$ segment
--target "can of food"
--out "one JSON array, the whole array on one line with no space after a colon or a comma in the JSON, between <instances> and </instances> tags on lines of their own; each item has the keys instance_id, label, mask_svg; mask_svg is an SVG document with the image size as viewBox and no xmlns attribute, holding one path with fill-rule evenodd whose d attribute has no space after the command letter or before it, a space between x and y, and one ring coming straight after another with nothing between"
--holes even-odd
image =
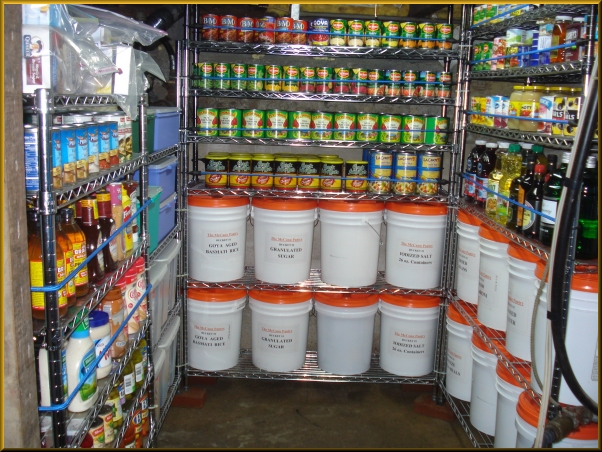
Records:
<instances>
[{"instance_id":1,"label":"can of food","mask_svg":"<svg viewBox=\"0 0 602 452\"><path fill-rule=\"evenodd\" d=\"M228 157L229 165L229 188L235 190L245 190L251 188L251 165L252 155L243 153L241 154L232 154Z\"/></svg>"},{"instance_id":2,"label":"can of food","mask_svg":"<svg viewBox=\"0 0 602 452\"><path fill-rule=\"evenodd\" d=\"M266 122L265 138L282 139L287 139L288 116L288 112L284 110L273 109L271 110L266 110L266 114L265 118Z\"/></svg>"},{"instance_id":3,"label":"can of food","mask_svg":"<svg viewBox=\"0 0 602 452\"><path fill-rule=\"evenodd\" d=\"M399 143L401 138L401 134L400 130L401 124L401 116L381 113L379 116L379 134L378 141L382 143Z\"/></svg>"},{"instance_id":4,"label":"can of food","mask_svg":"<svg viewBox=\"0 0 602 452\"><path fill-rule=\"evenodd\" d=\"M213 85L214 89L230 89L231 85L230 76L230 63L213 63L213 74L216 79L213 81Z\"/></svg>"},{"instance_id":5,"label":"can of food","mask_svg":"<svg viewBox=\"0 0 602 452\"><path fill-rule=\"evenodd\" d=\"M436 72L432 71L420 71L419 74L419 81L431 83L436 82Z\"/></svg>"},{"instance_id":6,"label":"can of food","mask_svg":"<svg viewBox=\"0 0 602 452\"><path fill-rule=\"evenodd\" d=\"M104 422L102 418L96 417L91 423L89 428L88 433L92 438L93 442L93 448L105 448L105 443Z\"/></svg>"},{"instance_id":7,"label":"can of food","mask_svg":"<svg viewBox=\"0 0 602 452\"><path fill-rule=\"evenodd\" d=\"M117 122L118 130L118 151L117 156L119 160L119 164L125 162L128 152L128 147L130 150L130 156L131 154L132 130L131 119L122 112L114 112L110 113L93 115L93 121L113 121Z\"/></svg>"},{"instance_id":8,"label":"can of food","mask_svg":"<svg viewBox=\"0 0 602 452\"><path fill-rule=\"evenodd\" d=\"M247 89L247 68L246 64L236 63L231 63L230 70L231 76L234 80L231 81L231 89L241 91Z\"/></svg>"},{"instance_id":9,"label":"can of food","mask_svg":"<svg viewBox=\"0 0 602 452\"><path fill-rule=\"evenodd\" d=\"M473 60L478 61L480 62L472 63L472 71L481 71L482 69L482 64L479 60L481 59L481 50L482 46L479 42L479 44L474 43L476 44L473 44Z\"/></svg>"},{"instance_id":10,"label":"can of food","mask_svg":"<svg viewBox=\"0 0 602 452\"><path fill-rule=\"evenodd\" d=\"M555 120L566 120L567 96L561 94L554 97L552 108L552 118ZM552 123L552 135L557 136L561 136L564 132L565 124L559 123ZM568 90L564 89L565 94Z\"/></svg>"},{"instance_id":11,"label":"can of food","mask_svg":"<svg viewBox=\"0 0 602 452\"><path fill-rule=\"evenodd\" d=\"M347 45L347 21L343 19L330 19L330 39L329 41L331 46L343 46Z\"/></svg>"},{"instance_id":12,"label":"can of food","mask_svg":"<svg viewBox=\"0 0 602 452\"><path fill-rule=\"evenodd\" d=\"M291 44L300 45L307 45L307 40L308 22L303 20L293 20L293 27L291 39Z\"/></svg>"},{"instance_id":13,"label":"can of food","mask_svg":"<svg viewBox=\"0 0 602 452\"><path fill-rule=\"evenodd\" d=\"M288 123L291 130L288 131L288 139L302 139L309 140L311 137L311 113L306 111L289 111L288 114Z\"/></svg>"},{"instance_id":14,"label":"can of food","mask_svg":"<svg viewBox=\"0 0 602 452\"><path fill-rule=\"evenodd\" d=\"M345 162L345 192L350 193L357 193L366 192L367 188L368 166L368 161L348 161Z\"/></svg>"},{"instance_id":15,"label":"can of food","mask_svg":"<svg viewBox=\"0 0 602 452\"><path fill-rule=\"evenodd\" d=\"M321 166L321 161L319 157L315 156L302 156L297 158L299 163L298 170L298 189L304 191L318 191L320 188L320 180L319 178Z\"/></svg>"},{"instance_id":16,"label":"can of food","mask_svg":"<svg viewBox=\"0 0 602 452\"><path fill-rule=\"evenodd\" d=\"M264 138L265 111L256 109L242 110L242 128L243 126L242 135L243 137L252 138Z\"/></svg>"},{"instance_id":17,"label":"can of food","mask_svg":"<svg viewBox=\"0 0 602 452\"><path fill-rule=\"evenodd\" d=\"M339 158L339 155L337 154L317 154L317 157L321 159L328 159Z\"/></svg>"},{"instance_id":18,"label":"can of food","mask_svg":"<svg viewBox=\"0 0 602 452\"><path fill-rule=\"evenodd\" d=\"M418 24L419 32L418 48L425 49L435 49L435 41L432 39L436 39L436 24L426 22Z\"/></svg>"},{"instance_id":19,"label":"can of food","mask_svg":"<svg viewBox=\"0 0 602 452\"><path fill-rule=\"evenodd\" d=\"M323 18L316 18L311 23L310 29L312 33L310 33L310 44L314 46L325 46L329 45L329 34L330 24L329 19Z\"/></svg>"},{"instance_id":20,"label":"can of food","mask_svg":"<svg viewBox=\"0 0 602 452\"><path fill-rule=\"evenodd\" d=\"M365 68L353 68L351 71L351 85L350 83L351 94L366 95L367 93L368 70Z\"/></svg>"},{"instance_id":21,"label":"can of food","mask_svg":"<svg viewBox=\"0 0 602 452\"><path fill-rule=\"evenodd\" d=\"M104 441L105 447L109 447L115 438L115 429L113 421L113 407L110 405L104 405L98 413L98 417L102 419L104 428Z\"/></svg>"},{"instance_id":22,"label":"can of food","mask_svg":"<svg viewBox=\"0 0 602 452\"><path fill-rule=\"evenodd\" d=\"M311 127L311 140L328 140L332 139L333 133L332 127L333 119L333 114L330 113L318 111L312 112Z\"/></svg>"},{"instance_id":23,"label":"can of food","mask_svg":"<svg viewBox=\"0 0 602 452\"><path fill-rule=\"evenodd\" d=\"M202 27L202 39L206 41L218 41L219 37L219 30L218 28L219 16L212 14L206 14L202 16L203 29Z\"/></svg>"},{"instance_id":24,"label":"can of food","mask_svg":"<svg viewBox=\"0 0 602 452\"><path fill-rule=\"evenodd\" d=\"M417 179L421 180L417 184L417 195L430 196L438 194L439 184L439 180L441 176L441 156L434 152L426 151L418 154L417 173Z\"/></svg>"},{"instance_id":25,"label":"can of food","mask_svg":"<svg viewBox=\"0 0 602 452\"><path fill-rule=\"evenodd\" d=\"M385 83L383 83L384 77L384 70L378 69L368 69L368 75L367 94L377 96L384 96L385 92Z\"/></svg>"},{"instance_id":26,"label":"can of food","mask_svg":"<svg viewBox=\"0 0 602 452\"><path fill-rule=\"evenodd\" d=\"M197 134L201 136L206 136L213 137L218 136L219 117L219 113L218 109L214 108L197 108L196 122Z\"/></svg>"},{"instance_id":27,"label":"can of food","mask_svg":"<svg viewBox=\"0 0 602 452\"><path fill-rule=\"evenodd\" d=\"M88 168L89 164L88 159L88 142L87 127L81 124L75 124L76 144L76 179L79 181L88 178L89 174Z\"/></svg>"},{"instance_id":28,"label":"can of food","mask_svg":"<svg viewBox=\"0 0 602 452\"><path fill-rule=\"evenodd\" d=\"M251 180L251 188L257 190L268 190L273 188L274 182L274 176L275 159L273 155L267 154L252 154L251 173L252 173Z\"/></svg>"},{"instance_id":29,"label":"can of food","mask_svg":"<svg viewBox=\"0 0 602 452\"><path fill-rule=\"evenodd\" d=\"M209 153L203 160L205 164L205 184L206 188L213 189L226 188L228 185L229 158L229 154L225 153Z\"/></svg>"},{"instance_id":30,"label":"can of food","mask_svg":"<svg viewBox=\"0 0 602 452\"><path fill-rule=\"evenodd\" d=\"M360 20L347 20L348 40L348 46L355 47L364 47L364 23Z\"/></svg>"},{"instance_id":31,"label":"can of food","mask_svg":"<svg viewBox=\"0 0 602 452\"><path fill-rule=\"evenodd\" d=\"M509 67L530 67L530 59L529 55L518 55L512 57L508 59ZM530 51L530 46L512 46L507 48L507 55L513 55L522 53Z\"/></svg>"},{"instance_id":32,"label":"can of food","mask_svg":"<svg viewBox=\"0 0 602 452\"><path fill-rule=\"evenodd\" d=\"M412 83L418 80L418 74L416 71L410 70L406 70L404 71L403 72L403 81L405 82Z\"/></svg>"},{"instance_id":33,"label":"can of food","mask_svg":"<svg viewBox=\"0 0 602 452\"><path fill-rule=\"evenodd\" d=\"M219 23L221 28L219 30L219 41L232 42L236 42L237 38L237 32L236 28L238 21L238 17L231 15L220 16Z\"/></svg>"},{"instance_id":34,"label":"can of food","mask_svg":"<svg viewBox=\"0 0 602 452\"><path fill-rule=\"evenodd\" d=\"M339 67L333 69L334 75L334 79L335 81L333 85L333 92L339 94L349 94L350 90L351 70L347 68L343 67Z\"/></svg>"},{"instance_id":35,"label":"can of food","mask_svg":"<svg viewBox=\"0 0 602 452\"><path fill-rule=\"evenodd\" d=\"M315 70L315 93L332 93L333 68L332 67L316 67Z\"/></svg>"},{"instance_id":36,"label":"can of food","mask_svg":"<svg viewBox=\"0 0 602 452\"><path fill-rule=\"evenodd\" d=\"M24 135L25 173L26 191L36 191L40 189L40 185L39 183L40 177L38 153L39 151L39 144L38 127L33 125L25 124L24 127Z\"/></svg>"},{"instance_id":37,"label":"can of food","mask_svg":"<svg viewBox=\"0 0 602 452\"><path fill-rule=\"evenodd\" d=\"M392 69L385 71L385 81L387 82L385 86L385 96L390 97L397 97L401 95L401 73L399 70Z\"/></svg>"},{"instance_id":38,"label":"can of food","mask_svg":"<svg viewBox=\"0 0 602 452\"><path fill-rule=\"evenodd\" d=\"M452 77L451 72L436 72L435 82L447 83L451 83L452 81Z\"/></svg>"},{"instance_id":39,"label":"can of food","mask_svg":"<svg viewBox=\"0 0 602 452\"><path fill-rule=\"evenodd\" d=\"M239 29L237 31L237 38L238 42L246 43L250 43L254 42L254 35L255 33L253 29L255 24L255 19L250 17L240 17L237 24Z\"/></svg>"},{"instance_id":40,"label":"can of food","mask_svg":"<svg viewBox=\"0 0 602 452\"><path fill-rule=\"evenodd\" d=\"M357 114L357 126L356 139L357 141L376 142L378 138L378 119L379 115L377 114L361 112Z\"/></svg>"},{"instance_id":41,"label":"can of food","mask_svg":"<svg viewBox=\"0 0 602 452\"><path fill-rule=\"evenodd\" d=\"M198 63L196 66L196 76L201 78L199 80L195 80L195 84L197 88L209 89L213 89L214 86L214 82L212 78L214 74L213 64L208 62L203 63Z\"/></svg>"},{"instance_id":42,"label":"can of food","mask_svg":"<svg viewBox=\"0 0 602 452\"><path fill-rule=\"evenodd\" d=\"M453 38L453 25L448 23L441 23L437 25L437 39L445 41L436 41L436 48L444 50L452 50L452 44L449 40Z\"/></svg>"},{"instance_id":43,"label":"can of food","mask_svg":"<svg viewBox=\"0 0 602 452\"><path fill-rule=\"evenodd\" d=\"M299 92L306 93L311 93L315 92L315 77L316 71L314 67L299 67Z\"/></svg>"},{"instance_id":44,"label":"can of food","mask_svg":"<svg viewBox=\"0 0 602 452\"><path fill-rule=\"evenodd\" d=\"M97 122L99 142L99 151L98 155L99 161L99 167L100 171L104 171L110 169L111 165L110 157L111 145L111 131L109 122L101 121L103 122Z\"/></svg>"},{"instance_id":45,"label":"can of food","mask_svg":"<svg viewBox=\"0 0 602 452\"><path fill-rule=\"evenodd\" d=\"M417 156L414 151L395 151L393 159L393 176L394 180L392 186L392 190L395 194L404 195L411 195L416 193L417 161Z\"/></svg>"},{"instance_id":46,"label":"can of food","mask_svg":"<svg viewBox=\"0 0 602 452\"><path fill-rule=\"evenodd\" d=\"M111 149L109 153L109 156L111 167L118 166L119 164L119 129L118 122L114 121L108 121L111 133L110 138L110 145Z\"/></svg>"},{"instance_id":47,"label":"can of food","mask_svg":"<svg viewBox=\"0 0 602 452\"><path fill-rule=\"evenodd\" d=\"M393 156L392 151L384 150L373 149L369 151L368 160L369 168L391 168L393 161Z\"/></svg>"},{"instance_id":48,"label":"can of food","mask_svg":"<svg viewBox=\"0 0 602 452\"><path fill-rule=\"evenodd\" d=\"M255 25L256 30L255 41L262 44L275 44L275 27L276 21L274 17L268 16L264 17L256 20Z\"/></svg>"},{"instance_id":49,"label":"can of food","mask_svg":"<svg viewBox=\"0 0 602 452\"><path fill-rule=\"evenodd\" d=\"M385 168L369 168L369 179L367 188L369 193L382 194L391 193L391 185L392 169L391 167Z\"/></svg>"},{"instance_id":50,"label":"can of food","mask_svg":"<svg viewBox=\"0 0 602 452\"><path fill-rule=\"evenodd\" d=\"M75 183L77 181L76 170L76 163L77 159L76 154L76 143L75 126L71 125L60 125L61 141L61 151L63 170L63 185L67 185Z\"/></svg>"},{"instance_id":51,"label":"can of food","mask_svg":"<svg viewBox=\"0 0 602 452\"><path fill-rule=\"evenodd\" d=\"M266 78L265 85L265 91L272 92L281 92L281 80L283 77L283 73L282 66L276 65L265 65L265 74Z\"/></svg>"},{"instance_id":52,"label":"can of food","mask_svg":"<svg viewBox=\"0 0 602 452\"><path fill-rule=\"evenodd\" d=\"M296 66L283 66L283 79L281 86L283 92L299 92L299 68Z\"/></svg>"},{"instance_id":53,"label":"can of food","mask_svg":"<svg viewBox=\"0 0 602 452\"><path fill-rule=\"evenodd\" d=\"M401 143L408 144L423 144L425 132L424 133L425 118L424 116L416 115L403 115L401 118L401 127L402 131L401 138Z\"/></svg>"},{"instance_id":54,"label":"can of food","mask_svg":"<svg viewBox=\"0 0 602 452\"><path fill-rule=\"evenodd\" d=\"M422 88L421 97L426 98L431 98L435 97L436 89L437 84L431 83L427 83L423 85L422 84Z\"/></svg>"},{"instance_id":55,"label":"can of food","mask_svg":"<svg viewBox=\"0 0 602 452\"><path fill-rule=\"evenodd\" d=\"M321 159L320 168L320 190L327 192L342 192L342 181L344 160L340 158L330 158L328 159Z\"/></svg>"},{"instance_id":56,"label":"can of food","mask_svg":"<svg viewBox=\"0 0 602 452\"><path fill-rule=\"evenodd\" d=\"M274 188L278 190L295 190L297 186L298 160L297 158L292 156L288 157L280 156L275 157L275 165Z\"/></svg>"},{"instance_id":57,"label":"can of food","mask_svg":"<svg viewBox=\"0 0 602 452\"><path fill-rule=\"evenodd\" d=\"M442 83L435 86L435 97L442 98L451 98L451 85Z\"/></svg>"},{"instance_id":58,"label":"can of food","mask_svg":"<svg viewBox=\"0 0 602 452\"><path fill-rule=\"evenodd\" d=\"M399 22L393 21L384 21L382 27L383 33L383 37L381 41L381 47L386 48L397 48L399 45Z\"/></svg>"},{"instance_id":59,"label":"can of food","mask_svg":"<svg viewBox=\"0 0 602 452\"><path fill-rule=\"evenodd\" d=\"M381 21L375 20L368 20L364 22L365 40L365 47L381 47L381 28L382 24Z\"/></svg>"},{"instance_id":60,"label":"can of food","mask_svg":"<svg viewBox=\"0 0 602 452\"><path fill-rule=\"evenodd\" d=\"M87 122L82 124L87 127L88 145L88 171L90 175L100 172L99 159L99 139L98 126L96 122Z\"/></svg>"},{"instance_id":61,"label":"can of food","mask_svg":"<svg viewBox=\"0 0 602 452\"><path fill-rule=\"evenodd\" d=\"M412 49L417 47L417 40L419 33L418 27L416 22L401 22L400 25L400 33L399 31L400 38L399 43L399 47L407 49Z\"/></svg>"},{"instance_id":62,"label":"can of food","mask_svg":"<svg viewBox=\"0 0 602 452\"><path fill-rule=\"evenodd\" d=\"M498 37L494 38L493 43L493 48L492 57L497 57L506 56L506 36L501 36L503 37ZM497 59L492 62L492 70L503 70L506 66L505 59Z\"/></svg>"},{"instance_id":63,"label":"can of food","mask_svg":"<svg viewBox=\"0 0 602 452\"><path fill-rule=\"evenodd\" d=\"M405 97L418 97L421 91L419 87L421 85L418 85L414 83L404 82L401 87L401 95Z\"/></svg>"},{"instance_id":64,"label":"can of food","mask_svg":"<svg viewBox=\"0 0 602 452\"><path fill-rule=\"evenodd\" d=\"M290 44L291 42L293 26L293 19L289 17L281 17L276 20L275 42L278 44Z\"/></svg>"},{"instance_id":65,"label":"can of food","mask_svg":"<svg viewBox=\"0 0 602 452\"><path fill-rule=\"evenodd\" d=\"M247 91L263 91L264 87L265 67L264 65L256 64L247 64L247 78L249 79L247 82Z\"/></svg>"},{"instance_id":66,"label":"can of food","mask_svg":"<svg viewBox=\"0 0 602 452\"><path fill-rule=\"evenodd\" d=\"M219 137L241 137L241 130L240 126L242 122L242 111L239 109L219 109Z\"/></svg>"},{"instance_id":67,"label":"can of food","mask_svg":"<svg viewBox=\"0 0 602 452\"><path fill-rule=\"evenodd\" d=\"M427 116L425 120L425 135L424 142L425 144L440 145L446 145L448 140L449 118L441 116Z\"/></svg>"},{"instance_id":68,"label":"can of food","mask_svg":"<svg viewBox=\"0 0 602 452\"><path fill-rule=\"evenodd\" d=\"M481 50L480 59L485 60L489 59L493 57L493 41L488 41L481 44ZM495 65L492 65L493 61L489 60L490 61L484 61L480 64L482 65L482 70L486 71L491 70L495 70ZM522 57L526 62L524 65L529 67L529 57L530 56L526 55ZM527 46L522 46L523 50L520 51L527 51L531 49Z\"/></svg>"},{"instance_id":69,"label":"can of food","mask_svg":"<svg viewBox=\"0 0 602 452\"><path fill-rule=\"evenodd\" d=\"M355 140L356 126L357 118L357 114L354 113L338 112L334 114L334 128L333 139L341 141L351 141Z\"/></svg>"}]
</instances>

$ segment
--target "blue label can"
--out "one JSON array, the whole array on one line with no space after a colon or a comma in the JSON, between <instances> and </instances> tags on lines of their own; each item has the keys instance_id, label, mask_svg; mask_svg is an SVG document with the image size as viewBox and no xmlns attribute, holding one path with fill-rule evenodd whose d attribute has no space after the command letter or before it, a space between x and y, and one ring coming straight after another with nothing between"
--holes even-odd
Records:
<instances>
[{"instance_id":1,"label":"blue label can","mask_svg":"<svg viewBox=\"0 0 602 452\"><path fill-rule=\"evenodd\" d=\"M76 180L83 180L88 178L89 174L88 167L89 169L88 154L88 137L87 126L83 125L75 125L76 143Z\"/></svg>"},{"instance_id":2,"label":"blue label can","mask_svg":"<svg viewBox=\"0 0 602 452\"><path fill-rule=\"evenodd\" d=\"M60 128L55 126L51 130L52 154L52 187L55 189L62 188L63 182L62 152L61 149L61 133Z\"/></svg>"},{"instance_id":3,"label":"blue label can","mask_svg":"<svg viewBox=\"0 0 602 452\"><path fill-rule=\"evenodd\" d=\"M98 154L99 170L102 171L110 169L111 133L110 122L97 122L98 132Z\"/></svg>"},{"instance_id":4,"label":"blue label can","mask_svg":"<svg viewBox=\"0 0 602 452\"><path fill-rule=\"evenodd\" d=\"M76 183L76 131L75 126L68 125L60 126L61 140L61 149L63 169L63 184L66 185Z\"/></svg>"},{"instance_id":5,"label":"blue label can","mask_svg":"<svg viewBox=\"0 0 602 452\"><path fill-rule=\"evenodd\" d=\"M35 191L39 190L39 175L38 152L38 128L31 125L24 125L24 142L25 164L25 173L26 191Z\"/></svg>"}]
</instances>

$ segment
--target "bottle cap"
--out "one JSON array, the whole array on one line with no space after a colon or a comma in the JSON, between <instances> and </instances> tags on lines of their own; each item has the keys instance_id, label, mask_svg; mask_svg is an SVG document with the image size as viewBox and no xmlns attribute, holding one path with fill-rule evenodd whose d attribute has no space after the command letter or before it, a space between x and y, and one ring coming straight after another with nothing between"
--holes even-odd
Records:
<instances>
[{"instance_id":1,"label":"bottle cap","mask_svg":"<svg viewBox=\"0 0 602 452\"><path fill-rule=\"evenodd\" d=\"M510 143L506 142L498 142L498 147L501 149L508 149L510 145Z\"/></svg>"},{"instance_id":2,"label":"bottle cap","mask_svg":"<svg viewBox=\"0 0 602 452\"><path fill-rule=\"evenodd\" d=\"M563 152L562 157L561 163L569 163L570 161L570 152Z\"/></svg>"},{"instance_id":3,"label":"bottle cap","mask_svg":"<svg viewBox=\"0 0 602 452\"><path fill-rule=\"evenodd\" d=\"M476 140L475 143L476 145L483 146L487 143L486 142L485 140Z\"/></svg>"},{"instance_id":4,"label":"bottle cap","mask_svg":"<svg viewBox=\"0 0 602 452\"><path fill-rule=\"evenodd\" d=\"M84 317L82 321L76 328L73 332L71 336L73 338L80 339L84 338L89 337L89 321L87 316L85 317Z\"/></svg>"},{"instance_id":5,"label":"bottle cap","mask_svg":"<svg viewBox=\"0 0 602 452\"><path fill-rule=\"evenodd\" d=\"M542 174L543 174L546 172L546 168L545 165L540 164L536 164L538 165L535 165L535 173Z\"/></svg>"},{"instance_id":6,"label":"bottle cap","mask_svg":"<svg viewBox=\"0 0 602 452\"><path fill-rule=\"evenodd\" d=\"M573 20L574 23L581 23L585 22L585 18L583 17L574 17Z\"/></svg>"},{"instance_id":7,"label":"bottle cap","mask_svg":"<svg viewBox=\"0 0 602 452\"><path fill-rule=\"evenodd\" d=\"M593 155L592 155L588 157L586 163L586 168L595 168L596 166L597 160L597 156Z\"/></svg>"},{"instance_id":8,"label":"bottle cap","mask_svg":"<svg viewBox=\"0 0 602 452\"><path fill-rule=\"evenodd\" d=\"M533 145L531 149L535 154L543 153L543 146L539 145Z\"/></svg>"},{"instance_id":9,"label":"bottle cap","mask_svg":"<svg viewBox=\"0 0 602 452\"><path fill-rule=\"evenodd\" d=\"M532 149L533 145L534 144L521 142L519 143L518 144L522 147L520 148L527 149Z\"/></svg>"},{"instance_id":10,"label":"bottle cap","mask_svg":"<svg viewBox=\"0 0 602 452\"><path fill-rule=\"evenodd\" d=\"M525 86L523 89L527 91L532 90L536 89L535 88L534 86Z\"/></svg>"},{"instance_id":11,"label":"bottle cap","mask_svg":"<svg viewBox=\"0 0 602 452\"><path fill-rule=\"evenodd\" d=\"M559 15L560 16L556 16L555 19L557 21L568 21L572 20L572 18L571 16Z\"/></svg>"},{"instance_id":12,"label":"bottle cap","mask_svg":"<svg viewBox=\"0 0 602 452\"><path fill-rule=\"evenodd\" d=\"M498 144L496 143L490 142L486 144L486 147L489 148L498 148Z\"/></svg>"},{"instance_id":13,"label":"bottle cap","mask_svg":"<svg viewBox=\"0 0 602 452\"><path fill-rule=\"evenodd\" d=\"M90 312L89 317L89 324L91 328L95 328L100 327L106 325L109 321L109 317L108 313L99 310L95 310Z\"/></svg>"},{"instance_id":14,"label":"bottle cap","mask_svg":"<svg viewBox=\"0 0 602 452\"><path fill-rule=\"evenodd\" d=\"M520 145L518 144L511 144L508 149L508 152L511 153L520 153L521 149Z\"/></svg>"}]
</instances>

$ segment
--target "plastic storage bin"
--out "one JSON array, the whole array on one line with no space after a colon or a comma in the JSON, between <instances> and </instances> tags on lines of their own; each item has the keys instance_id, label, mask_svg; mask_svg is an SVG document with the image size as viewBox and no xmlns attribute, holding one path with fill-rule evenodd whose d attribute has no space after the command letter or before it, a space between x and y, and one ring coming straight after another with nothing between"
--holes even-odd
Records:
<instances>
[{"instance_id":1,"label":"plastic storage bin","mask_svg":"<svg viewBox=\"0 0 602 452\"><path fill-rule=\"evenodd\" d=\"M152 341L153 345L157 343L161 332L162 327L166 320L167 316L167 300L164 296L164 292L163 287L168 280L166 277L167 273L167 264L164 262L154 262L149 272L149 281L152 287L148 297L148 304L150 307L152 315L152 327L151 325Z\"/></svg>"},{"instance_id":2,"label":"plastic storage bin","mask_svg":"<svg viewBox=\"0 0 602 452\"><path fill-rule=\"evenodd\" d=\"M170 387L173 382L175 377L175 371L177 348L177 339L180 323L180 316L175 316L175 317L158 345L159 349L162 349L165 353L165 360L162 378L160 383L161 385L161 407L166 402L169 385Z\"/></svg>"},{"instance_id":3,"label":"plastic storage bin","mask_svg":"<svg viewBox=\"0 0 602 452\"><path fill-rule=\"evenodd\" d=\"M176 259L181 247L181 242L174 240L160 254L154 261L158 263L163 263L167 265L167 273L165 277L164 288L164 296L167 301L167 310L171 310L175 303L176 276L177 274L177 259Z\"/></svg>"},{"instance_id":4,"label":"plastic storage bin","mask_svg":"<svg viewBox=\"0 0 602 452\"><path fill-rule=\"evenodd\" d=\"M147 146L146 148L149 153L154 151L154 132L155 114L147 113L147 121L146 136ZM132 148L134 153L140 153L139 127L140 128L139 118L132 121Z\"/></svg>"},{"instance_id":5,"label":"plastic storage bin","mask_svg":"<svg viewBox=\"0 0 602 452\"><path fill-rule=\"evenodd\" d=\"M172 195L160 203L159 221L158 230L158 241L161 242L172 230L175 226L175 211L177 198L177 194L173 193Z\"/></svg>"},{"instance_id":6,"label":"plastic storage bin","mask_svg":"<svg viewBox=\"0 0 602 452\"><path fill-rule=\"evenodd\" d=\"M175 107L156 107L151 110L155 113L154 134L154 140L153 151L159 151L175 145L179 142L180 108Z\"/></svg>"},{"instance_id":7,"label":"plastic storage bin","mask_svg":"<svg viewBox=\"0 0 602 452\"><path fill-rule=\"evenodd\" d=\"M161 348L157 348L153 354L154 372L154 390L155 412L155 418L159 420L160 409L162 404L160 403L161 399L161 381L165 367L165 352Z\"/></svg>"},{"instance_id":8,"label":"plastic storage bin","mask_svg":"<svg viewBox=\"0 0 602 452\"><path fill-rule=\"evenodd\" d=\"M163 190L160 200L161 203L176 191L176 177L178 162L177 156L171 156L160 160L153 164L149 165L148 169L149 179L149 185L156 186L161 186Z\"/></svg>"},{"instance_id":9,"label":"plastic storage bin","mask_svg":"<svg viewBox=\"0 0 602 452\"><path fill-rule=\"evenodd\" d=\"M157 248L159 241L159 231L160 199L162 191L162 187L152 186L148 186L148 195L151 200L151 203L148 208L148 214L149 242L149 253L151 253Z\"/></svg>"}]
</instances>

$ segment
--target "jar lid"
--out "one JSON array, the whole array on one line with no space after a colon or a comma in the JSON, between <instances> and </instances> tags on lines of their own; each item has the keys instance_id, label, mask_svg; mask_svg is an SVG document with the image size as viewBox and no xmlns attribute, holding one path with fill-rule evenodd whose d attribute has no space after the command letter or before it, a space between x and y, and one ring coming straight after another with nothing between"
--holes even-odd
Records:
<instances>
[{"instance_id":1,"label":"jar lid","mask_svg":"<svg viewBox=\"0 0 602 452\"><path fill-rule=\"evenodd\" d=\"M560 16L556 16L555 19L557 21L568 21L572 20L572 17L570 16L562 15L558 15Z\"/></svg>"},{"instance_id":2,"label":"jar lid","mask_svg":"<svg viewBox=\"0 0 602 452\"><path fill-rule=\"evenodd\" d=\"M487 144L486 140L476 140L475 143L476 145L480 145L482 146Z\"/></svg>"},{"instance_id":3,"label":"jar lid","mask_svg":"<svg viewBox=\"0 0 602 452\"><path fill-rule=\"evenodd\" d=\"M519 153L521 150L521 146L518 144L514 143L509 146L508 151L510 153Z\"/></svg>"},{"instance_id":4,"label":"jar lid","mask_svg":"<svg viewBox=\"0 0 602 452\"><path fill-rule=\"evenodd\" d=\"M539 145L532 145L532 146L531 150L535 153L543 153L543 146Z\"/></svg>"},{"instance_id":5,"label":"jar lid","mask_svg":"<svg viewBox=\"0 0 602 452\"><path fill-rule=\"evenodd\" d=\"M249 204L249 197L229 196L196 195L188 196L188 205L195 207L218 208L227 208L245 206Z\"/></svg>"},{"instance_id":6,"label":"jar lid","mask_svg":"<svg viewBox=\"0 0 602 452\"><path fill-rule=\"evenodd\" d=\"M81 339L84 338L89 337L89 323L88 316L85 316L80 323L73 332L71 336L73 338Z\"/></svg>"},{"instance_id":7,"label":"jar lid","mask_svg":"<svg viewBox=\"0 0 602 452\"><path fill-rule=\"evenodd\" d=\"M97 328L109 324L109 314L103 311L95 310L89 313L89 324L91 328Z\"/></svg>"},{"instance_id":8,"label":"jar lid","mask_svg":"<svg viewBox=\"0 0 602 452\"><path fill-rule=\"evenodd\" d=\"M490 142L486 144L486 147L489 148L497 148L498 146L498 144L496 143Z\"/></svg>"},{"instance_id":9,"label":"jar lid","mask_svg":"<svg viewBox=\"0 0 602 452\"><path fill-rule=\"evenodd\" d=\"M515 91L516 90L524 90L525 87L521 85L518 85L513 87Z\"/></svg>"},{"instance_id":10,"label":"jar lid","mask_svg":"<svg viewBox=\"0 0 602 452\"><path fill-rule=\"evenodd\" d=\"M331 306L349 308L355 308L368 306L376 304L378 301L378 294L356 293L315 293L315 301Z\"/></svg>"}]
</instances>

